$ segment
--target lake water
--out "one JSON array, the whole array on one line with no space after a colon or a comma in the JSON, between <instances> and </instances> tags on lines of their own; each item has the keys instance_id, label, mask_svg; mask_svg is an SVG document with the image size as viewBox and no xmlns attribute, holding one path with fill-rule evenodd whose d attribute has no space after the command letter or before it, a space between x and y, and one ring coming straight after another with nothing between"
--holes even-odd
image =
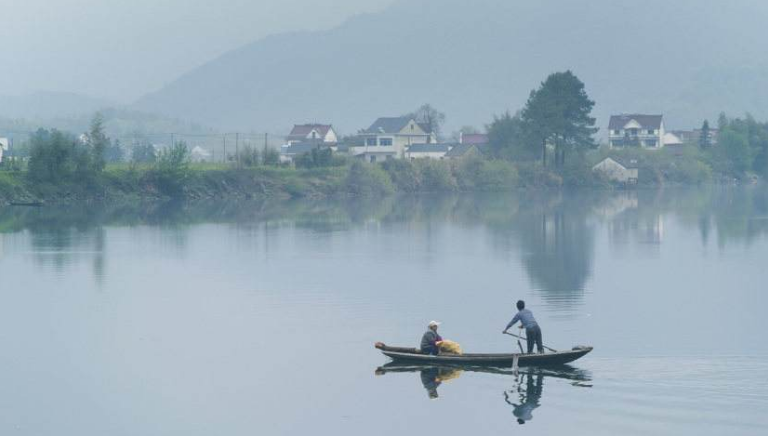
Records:
<instances>
[{"instance_id":1,"label":"lake water","mask_svg":"<svg viewBox=\"0 0 768 436\"><path fill-rule=\"evenodd\" d=\"M752 435L768 433L768 320L768 191L757 187L625 192L524 193L469 196L398 197L381 200L175 204L115 207L0 208L0 432L4 435L282 435L500 434L681 435ZM560 349L587 343L596 349L569 369L455 373L441 369L378 368L388 362L372 345L374 341L416 347L429 319L442 320L441 335L461 343L465 351L502 352L516 349L517 342L499 333L512 316L517 299L525 299L542 326L545 345Z\"/></svg>"}]
</instances>

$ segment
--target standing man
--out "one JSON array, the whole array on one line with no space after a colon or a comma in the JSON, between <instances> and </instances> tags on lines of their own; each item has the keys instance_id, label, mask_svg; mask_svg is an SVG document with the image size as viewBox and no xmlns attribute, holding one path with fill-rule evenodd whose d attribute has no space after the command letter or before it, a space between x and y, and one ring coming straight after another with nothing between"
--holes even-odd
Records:
<instances>
[{"instance_id":1,"label":"standing man","mask_svg":"<svg viewBox=\"0 0 768 436\"><path fill-rule=\"evenodd\" d=\"M420 345L420 350L425 353L436 355L439 353L439 346L442 341L442 339L438 333L437 335L437 330L440 323L433 320L428 325L428 329L422 337Z\"/></svg>"},{"instance_id":2,"label":"standing man","mask_svg":"<svg viewBox=\"0 0 768 436\"><path fill-rule=\"evenodd\" d=\"M539 353L543 353L542 335L541 330L534 317L531 311L525 308L525 303L523 300L519 300L516 305L518 310L518 312L508 324L502 333L506 334L508 329L512 327L516 322L520 321L522 326L526 329L527 349L528 354L533 353L534 342L536 345Z\"/></svg>"}]
</instances>

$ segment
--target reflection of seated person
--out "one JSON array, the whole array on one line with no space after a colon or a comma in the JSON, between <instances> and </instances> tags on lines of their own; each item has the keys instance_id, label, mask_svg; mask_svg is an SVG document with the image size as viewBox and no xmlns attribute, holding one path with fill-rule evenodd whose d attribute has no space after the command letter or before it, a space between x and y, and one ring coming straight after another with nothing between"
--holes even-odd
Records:
<instances>
[{"instance_id":1,"label":"reflection of seated person","mask_svg":"<svg viewBox=\"0 0 768 436\"><path fill-rule=\"evenodd\" d=\"M439 354L439 346L443 340L438 333L437 335L437 330L440 323L436 321L431 321L428 325L428 330L424 334L421 340L420 346L420 350L424 353L428 354L435 355Z\"/></svg>"},{"instance_id":2,"label":"reflection of seated person","mask_svg":"<svg viewBox=\"0 0 768 436\"><path fill-rule=\"evenodd\" d=\"M543 386L543 373L537 374L535 384L530 374L528 374L525 391L521 392L520 399L520 404L515 404L510 401L508 392L504 393L506 402L514 407L513 414L516 417L519 424L525 424L526 421L530 421L533 417L532 414L534 410L540 406L540 402Z\"/></svg>"},{"instance_id":3,"label":"reflection of seated person","mask_svg":"<svg viewBox=\"0 0 768 436\"><path fill-rule=\"evenodd\" d=\"M427 391L430 399L434 399L438 398L437 387L439 387L442 381L440 377L439 368L429 368L427 369L421 370L420 375L422 383L424 387Z\"/></svg>"}]
</instances>

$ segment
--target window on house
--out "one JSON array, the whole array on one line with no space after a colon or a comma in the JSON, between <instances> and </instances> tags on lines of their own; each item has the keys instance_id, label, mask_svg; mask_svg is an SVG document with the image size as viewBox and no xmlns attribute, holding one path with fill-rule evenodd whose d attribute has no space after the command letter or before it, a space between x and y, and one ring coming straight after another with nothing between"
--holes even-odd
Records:
<instances>
[{"instance_id":1,"label":"window on house","mask_svg":"<svg viewBox=\"0 0 768 436\"><path fill-rule=\"evenodd\" d=\"M370 156L370 161L371 163L375 163L377 159L378 158L374 155Z\"/></svg>"},{"instance_id":2,"label":"window on house","mask_svg":"<svg viewBox=\"0 0 768 436\"><path fill-rule=\"evenodd\" d=\"M648 147L656 147L657 145L657 141L645 141L645 145Z\"/></svg>"},{"instance_id":3,"label":"window on house","mask_svg":"<svg viewBox=\"0 0 768 436\"><path fill-rule=\"evenodd\" d=\"M648 129L647 132L647 134L651 135L655 134L655 130L652 129Z\"/></svg>"},{"instance_id":4,"label":"window on house","mask_svg":"<svg viewBox=\"0 0 768 436\"><path fill-rule=\"evenodd\" d=\"M370 138L366 138L366 146L376 146L377 144L376 138L374 137Z\"/></svg>"},{"instance_id":5,"label":"window on house","mask_svg":"<svg viewBox=\"0 0 768 436\"><path fill-rule=\"evenodd\" d=\"M620 135L620 130L615 130L613 131L614 135Z\"/></svg>"},{"instance_id":6,"label":"window on house","mask_svg":"<svg viewBox=\"0 0 768 436\"><path fill-rule=\"evenodd\" d=\"M391 138L380 138L379 141L379 145L384 146L392 146L393 144L393 139Z\"/></svg>"},{"instance_id":7,"label":"window on house","mask_svg":"<svg viewBox=\"0 0 768 436\"><path fill-rule=\"evenodd\" d=\"M410 129L411 131L415 130L415 128L414 124L412 124L410 125Z\"/></svg>"}]
</instances>

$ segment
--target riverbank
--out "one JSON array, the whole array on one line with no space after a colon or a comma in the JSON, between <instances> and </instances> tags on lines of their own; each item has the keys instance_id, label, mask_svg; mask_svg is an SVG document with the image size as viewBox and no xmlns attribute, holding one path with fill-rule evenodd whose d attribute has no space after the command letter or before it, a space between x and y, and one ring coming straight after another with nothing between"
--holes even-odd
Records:
<instances>
[{"instance_id":1,"label":"riverbank","mask_svg":"<svg viewBox=\"0 0 768 436\"><path fill-rule=\"evenodd\" d=\"M455 161L418 160L414 161L396 160L375 164L355 162L335 166L309 169L275 166L261 166L242 168L221 164L193 164L169 172L154 165L109 165L101 173L85 178L68 178L55 183L35 181L24 171L0 171L0 204L23 203L61 204L96 201L164 200L171 199L195 200L210 199L305 198L377 196L396 193L475 192L510 191L520 189L553 189L569 187L584 187L606 189L621 187L591 170L593 162L581 159L561 169L545 168L534 162L513 163L508 161L474 158ZM713 180L711 171L686 161L672 162L657 159L639 162L640 170L639 187L700 184Z\"/></svg>"}]
</instances>

